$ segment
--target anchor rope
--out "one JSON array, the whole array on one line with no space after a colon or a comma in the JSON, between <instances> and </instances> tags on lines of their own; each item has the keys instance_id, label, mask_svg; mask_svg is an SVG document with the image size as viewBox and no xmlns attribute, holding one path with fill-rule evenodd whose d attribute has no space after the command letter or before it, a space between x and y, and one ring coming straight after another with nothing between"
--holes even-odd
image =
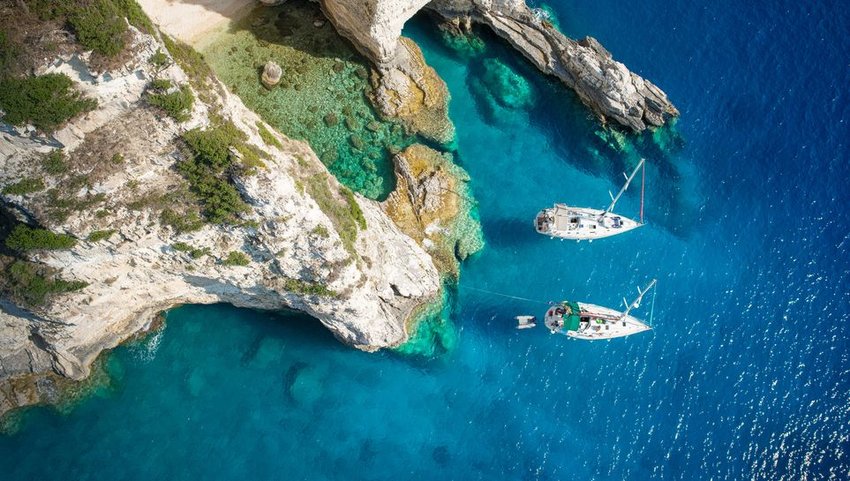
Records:
<instances>
[{"instance_id":1,"label":"anchor rope","mask_svg":"<svg viewBox=\"0 0 850 481\"><path fill-rule=\"evenodd\" d=\"M653 296L650 315L649 325L652 326L653 324L654 314L655 300L657 292L657 286L653 291Z\"/></svg>"},{"instance_id":2,"label":"anchor rope","mask_svg":"<svg viewBox=\"0 0 850 481\"><path fill-rule=\"evenodd\" d=\"M458 284L457 286L460 288L476 291L493 295L512 299L525 301L544 304L548 305L550 302L540 300L517 296L510 295L488 290L484 289L477 288L469 286Z\"/></svg>"}]
</instances>

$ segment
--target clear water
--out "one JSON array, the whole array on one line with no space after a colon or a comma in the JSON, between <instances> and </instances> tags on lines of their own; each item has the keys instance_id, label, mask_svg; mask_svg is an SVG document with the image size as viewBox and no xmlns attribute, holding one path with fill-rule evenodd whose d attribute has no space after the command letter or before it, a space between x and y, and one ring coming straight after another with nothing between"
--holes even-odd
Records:
<instances>
[{"instance_id":1,"label":"clear water","mask_svg":"<svg viewBox=\"0 0 850 481\"><path fill-rule=\"evenodd\" d=\"M451 113L458 129L458 159L472 177L488 246L465 266L451 308L458 333L451 352L430 360L390 353L364 354L341 346L315 322L297 315L257 313L223 306L187 307L171 311L163 335L136 346L118 348L107 365L114 384L64 416L44 408L29 411L18 434L0 437L0 470L3 479L408 479L515 479L792 480L849 479L850 431L850 265L848 253L848 158L850 14L846 3L724 1L710 5L652 0L635 5L612 1L553 3L563 29L573 35L594 34L623 62L663 87L683 112L675 132L631 141L617 153L595 134L596 126L568 92L537 75L507 50L489 42L487 52L527 78L535 92L530 108L496 110L478 83L484 59L455 56L419 21L408 28L452 91ZM470 287L544 301L568 298L613 305L650 277L660 278L652 332L610 342L583 343L549 335L545 330L515 331L512 315L541 312L544 305L485 294ZM624 167L642 154L650 164L647 190L649 226L620 237L586 245L553 241L534 235L529 222L538 208L559 200L602 206ZM634 192L620 202L622 213L635 213L639 202Z\"/></svg>"}]
</instances>

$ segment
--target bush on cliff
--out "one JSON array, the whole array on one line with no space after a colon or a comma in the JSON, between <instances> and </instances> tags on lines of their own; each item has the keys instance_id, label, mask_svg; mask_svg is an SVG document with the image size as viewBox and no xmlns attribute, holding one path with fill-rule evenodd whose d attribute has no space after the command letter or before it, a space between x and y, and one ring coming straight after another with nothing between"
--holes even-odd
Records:
<instances>
[{"instance_id":1,"label":"bush on cliff","mask_svg":"<svg viewBox=\"0 0 850 481\"><path fill-rule=\"evenodd\" d=\"M15 260L5 266L0 284L11 298L29 306L42 306L50 295L80 290L88 285L85 281L69 281L58 277L52 269L29 262L20 260Z\"/></svg>"},{"instance_id":2,"label":"bush on cliff","mask_svg":"<svg viewBox=\"0 0 850 481\"><path fill-rule=\"evenodd\" d=\"M157 84L156 81L152 83L152 90L148 95L147 99L150 104L160 108L178 122L184 122L189 120L194 100L194 96L188 85L181 85L178 90L167 92L170 87L170 81L167 85L163 84Z\"/></svg>"},{"instance_id":3,"label":"bush on cliff","mask_svg":"<svg viewBox=\"0 0 850 481\"><path fill-rule=\"evenodd\" d=\"M24 224L18 224L12 231L6 239L5 243L8 248L16 251L23 252L33 250L49 250L68 249L76 245L76 239L66 234L57 234L46 229L36 228L32 228Z\"/></svg>"},{"instance_id":4,"label":"bush on cliff","mask_svg":"<svg viewBox=\"0 0 850 481\"><path fill-rule=\"evenodd\" d=\"M53 132L70 119L82 113L94 109L98 103L94 100L85 98L73 88L73 81L65 74L46 74L41 76L20 78L5 78L0 81L0 107L5 113L3 120L11 125L21 126L29 122L42 132Z\"/></svg>"},{"instance_id":5,"label":"bush on cliff","mask_svg":"<svg viewBox=\"0 0 850 481\"><path fill-rule=\"evenodd\" d=\"M73 29L79 43L85 48L108 57L114 57L124 49L127 25L123 15L111 0L92 0L85 2L76 2L79 4L69 8L68 22Z\"/></svg>"}]
</instances>

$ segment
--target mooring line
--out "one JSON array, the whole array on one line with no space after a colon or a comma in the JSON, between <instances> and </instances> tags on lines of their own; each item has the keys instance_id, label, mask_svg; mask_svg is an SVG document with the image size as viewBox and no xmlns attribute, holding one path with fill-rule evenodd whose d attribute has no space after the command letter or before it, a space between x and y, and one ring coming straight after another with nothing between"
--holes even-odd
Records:
<instances>
[{"instance_id":1,"label":"mooring line","mask_svg":"<svg viewBox=\"0 0 850 481\"><path fill-rule=\"evenodd\" d=\"M472 290L512 299L525 301L539 303L548 305L550 302L543 301L536 299L527 298L523 297L510 295L488 290L473 287L460 284L456 285L460 288Z\"/></svg>"}]
</instances>

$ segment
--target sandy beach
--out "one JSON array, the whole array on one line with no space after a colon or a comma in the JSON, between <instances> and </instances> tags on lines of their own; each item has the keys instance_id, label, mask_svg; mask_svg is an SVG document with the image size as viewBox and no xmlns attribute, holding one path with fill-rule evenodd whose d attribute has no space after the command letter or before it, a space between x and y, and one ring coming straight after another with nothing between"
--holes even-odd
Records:
<instances>
[{"instance_id":1,"label":"sandy beach","mask_svg":"<svg viewBox=\"0 0 850 481\"><path fill-rule=\"evenodd\" d=\"M226 28L230 22L238 19L243 15L249 12L258 3L254 0L137 0L154 23L158 25L162 31L198 48L207 34Z\"/></svg>"}]
</instances>

